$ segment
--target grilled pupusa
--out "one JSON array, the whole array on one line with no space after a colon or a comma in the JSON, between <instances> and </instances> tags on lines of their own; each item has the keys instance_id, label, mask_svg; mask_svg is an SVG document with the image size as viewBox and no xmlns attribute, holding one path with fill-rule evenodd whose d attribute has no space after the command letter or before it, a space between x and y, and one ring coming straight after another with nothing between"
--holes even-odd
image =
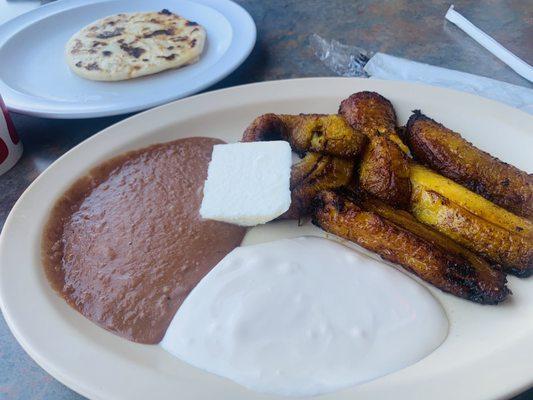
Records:
<instances>
[{"instance_id":1,"label":"grilled pupusa","mask_svg":"<svg viewBox=\"0 0 533 400\"><path fill-rule=\"evenodd\" d=\"M444 291L472 301L484 304L496 304L504 300L509 293L506 284L505 275L499 271L491 268L484 262L473 255L467 257L463 250L454 250L456 245L452 244L445 245L446 239L404 215L394 218L387 214L391 210L379 212L379 206L372 206L332 191L323 191L315 198L313 210L313 223L327 231L357 244L376 253L386 260L399 264L409 271Z\"/></svg>"},{"instance_id":2,"label":"grilled pupusa","mask_svg":"<svg viewBox=\"0 0 533 400\"><path fill-rule=\"evenodd\" d=\"M498 205L518 215L533 219L533 176L488 154L462 138L460 134L449 129L418 111L415 111L408 121L405 133L405 139L415 158L423 164L466 187Z\"/></svg>"},{"instance_id":3,"label":"grilled pupusa","mask_svg":"<svg viewBox=\"0 0 533 400\"><path fill-rule=\"evenodd\" d=\"M396 126L396 115L393 107L389 100L374 92L358 92L343 100L340 105L339 112L353 128L362 132L369 138L370 142L365 151L359 171L359 186L367 192L395 207L406 208L409 202L410 194L409 166L407 157L408 149L398 136Z\"/></svg>"},{"instance_id":4,"label":"grilled pupusa","mask_svg":"<svg viewBox=\"0 0 533 400\"><path fill-rule=\"evenodd\" d=\"M72 71L83 78L100 81L119 81L157 73L161 71L179 67L197 62L203 51L207 33L205 29L197 23L186 19L163 8L160 12L146 12L122 13L106 17L92 23L73 35L66 45L65 58Z\"/></svg>"},{"instance_id":5,"label":"grilled pupusa","mask_svg":"<svg viewBox=\"0 0 533 400\"><path fill-rule=\"evenodd\" d=\"M354 159L360 155L366 145L367 139L362 133L352 128L341 116L335 115L309 114L292 115L274 114L269 113L259 116L251 123L245 131L242 140L244 142L259 141L282 140L288 141L295 152L302 155L309 151L328 155Z\"/></svg>"}]
</instances>

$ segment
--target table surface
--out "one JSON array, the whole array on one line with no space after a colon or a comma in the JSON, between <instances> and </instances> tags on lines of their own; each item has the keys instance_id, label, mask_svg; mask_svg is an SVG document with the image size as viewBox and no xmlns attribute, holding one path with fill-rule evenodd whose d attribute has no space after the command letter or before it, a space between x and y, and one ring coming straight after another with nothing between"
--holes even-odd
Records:
<instances>
[{"instance_id":1,"label":"table surface","mask_svg":"<svg viewBox=\"0 0 533 400\"><path fill-rule=\"evenodd\" d=\"M289 78L334 75L315 56L309 45L309 36L314 32L328 39L335 39L374 52L378 51L444 67L481 75L532 88L531 84L516 74L504 64L483 49L456 27L444 20L444 15L451 2L434 0L425 1L355 0L305 0L238 0L240 4L249 11L257 24L258 32L257 44L248 60L232 74L209 90L253 82ZM104 128L126 117L122 116L85 120L50 120L13 114L13 119L24 145L24 156L11 171L0 177L0 228L18 198L31 182L55 160L75 145ZM455 0L455 8L478 26L528 63L533 64L533 11L528 0L505 1ZM20 347L0 316L0 399L81 399L82 397L56 381L39 367ZM533 399L533 389L518 396L515 400ZM0 17L6 12L0 3ZM15 2L1 0L7 5Z\"/></svg>"}]
</instances>

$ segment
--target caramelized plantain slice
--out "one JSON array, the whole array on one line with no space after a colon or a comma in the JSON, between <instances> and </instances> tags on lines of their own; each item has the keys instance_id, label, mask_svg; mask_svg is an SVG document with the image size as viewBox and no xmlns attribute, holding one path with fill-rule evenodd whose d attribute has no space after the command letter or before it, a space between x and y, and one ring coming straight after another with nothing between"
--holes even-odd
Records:
<instances>
[{"instance_id":1,"label":"caramelized plantain slice","mask_svg":"<svg viewBox=\"0 0 533 400\"><path fill-rule=\"evenodd\" d=\"M377 136L383 136L388 138L397 144L405 154L409 154L409 149L402 141L398 135L396 125L397 120L395 111L391 102L387 99L376 92L362 91L353 94L341 102L339 112L354 129L359 130L370 138Z\"/></svg>"},{"instance_id":2,"label":"caramelized plantain slice","mask_svg":"<svg viewBox=\"0 0 533 400\"><path fill-rule=\"evenodd\" d=\"M289 133L285 123L281 120L277 114L269 113L257 116L246 129L242 138L242 142L267 141L283 140L288 141Z\"/></svg>"},{"instance_id":3,"label":"caramelized plantain slice","mask_svg":"<svg viewBox=\"0 0 533 400\"><path fill-rule=\"evenodd\" d=\"M323 155L316 153L307 153L303 159L292 167L290 187L291 187L291 205L288 211L283 214L280 218L293 219L298 219L309 215L312 201L317 194L322 190L339 188L348 184L353 179L354 162L350 160L341 158Z\"/></svg>"},{"instance_id":4,"label":"caramelized plantain slice","mask_svg":"<svg viewBox=\"0 0 533 400\"><path fill-rule=\"evenodd\" d=\"M505 271L521 277L529 276L533 271L533 243L528 237L508 230L481 218L436 192L425 188L421 184L414 183L411 202L411 211L417 220L434 228L464 246L497 264L501 265Z\"/></svg>"},{"instance_id":5,"label":"caramelized plantain slice","mask_svg":"<svg viewBox=\"0 0 533 400\"><path fill-rule=\"evenodd\" d=\"M296 115L272 114L265 114L256 118L244 132L242 141L247 142L254 141L285 140L289 142L293 150L301 155L309 151L334 156L350 158L354 158L360 155L366 145L367 139L363 134L355 130L339 115L304 114Z\"/></svg>"},{"instance_id":6,"label":"caramelized plantain slice","mask_svg":"<svg viewBox=\"0 0 533 400\"><path fill-rule=\"evenodd\" d=\"M394 223L406 229L422 238L435 244L452 254L460 255L470 262L475 268L487 274L491 274L488 271L492 268L500 269L498 265L491 266L485 260L469 250L463 247L448 237L440 233L417 221L412 214L402 210L395 209L377 199L366 196L360 198L360 203L364 209L374 212Z\"/></svg>"},{"instance_id":7,"label":"caramelized plantain slice","mask_svg":"<svg viewBox=\"0 0 533 400\"><path fill-rule=\"evenodd\" d=\"M533 176L513 166L503 162L478 148L461 137L461 135L445 127L441 124L427 117L419 111L415 111L408 121L405 133L405 138L415 158L423 164L475 192L498 205L516 214L530 219L533 218Z\"/></svg>"},{"instance_id":8,"label":"caramelized plantain slice","mask_svg":"<svg viewBox=\"0 0 533 400\"><path fill-rule=\"evenodd\" d=\"M397 208L408 208L410 200L411 187L409 165L407 157L395 143L385 137L377 136L371 139L362 159L359 170L359 187L368 193Z\"/></svg>"},{"instance_id":9,"label":"caramelized plantain slice","mask_svg":"<svg viewBox=\"0 0 533 400\"><path fill-rule=\"evenodd\" d=\"M325 156L319 153L309 152L297 163L292 165L291 171L290 182L290 189L292 190L300 185L314 172L315 174L322 169L325 161L329 160L329 156Z\"/></svg>"},{"instance_id":10,"label":"caramelized plantain slice","mask_svg":"<svg viewBox=\"0 0 533 400\"><path fill-rule=\"evenodd\" d=\"M353 128L362 132L369 138L370 142L365 151L359 173L359 184L362 189L389 204L401 208L408 208L410 196L409 166L407 155L410 151L403 143L397 133L395 111L390 101L377 93L364 91L353 94L341 102L339 111Z\"/></svg>"},{"instance_id":11,"label":"caramelized plantain slice","mask_svg":"<svg viewBox=\"0 0 533 400\"><path fill-rule=\"evenodd\" d=\"M365 210L362 206L332 191L324 191L319 194L314 202L313 222L328 232L349 240L376 253L385 259L398 264L441 290L472 301L484 304L496 304L504 300L510 292L505 285L506 281L504 274L480 264L470 263L467 258L444 249L433 241L426 239L395 223L374 211Z\"/></svg>"},{"instance_id":12,"label":"caramelized plantain slice","mask_svg":"<svg viewBox=\"0 0 533 400\"><path fill-rule=\"evenodd\" d=\"M410 166L410 177L412 182L437 193L483 219L507 230L533 239L533 223L527 219L518 216L498 206L479 195L471 191L457 183L441 175L436 173L421 165L413 162Z\"/></svg>"}]
</instances>

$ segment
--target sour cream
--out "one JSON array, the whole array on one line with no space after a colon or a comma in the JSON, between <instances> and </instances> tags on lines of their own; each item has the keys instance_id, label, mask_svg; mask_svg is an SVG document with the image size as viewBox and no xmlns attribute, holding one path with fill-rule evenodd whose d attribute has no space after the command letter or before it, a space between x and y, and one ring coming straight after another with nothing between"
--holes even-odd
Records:
<instances>
[{"instance_id":1,"label":"sour cream","mask_svg":"<svg viewBox=\"0 0 533 400\"><path fill-rule=\"evenodd\" d=\"M397 270L332 241L313 237L301 237L236 248L221 261L193 290L177 312L161 344L164 349L189 364L230 379L248 388L265 393L289 396L310 396L326 393L368 381L408 366L427 356L443 342L448 332L448 322L441 306L424 287Z\"/></svg>"}]
</instances>

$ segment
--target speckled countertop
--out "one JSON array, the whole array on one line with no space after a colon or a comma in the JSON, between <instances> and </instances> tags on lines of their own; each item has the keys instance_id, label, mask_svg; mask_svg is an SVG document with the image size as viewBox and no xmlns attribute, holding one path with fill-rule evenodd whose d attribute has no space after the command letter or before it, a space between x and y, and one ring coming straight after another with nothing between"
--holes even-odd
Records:
<instances>
[{"instance_id":1,"label":"speckled countertop","mask_svg":"<svg viewBox=\"0 0 533 400\"><path fill-rule=\"evenodd\" d=\"M532 88L533 86L517 75L504 64L481 48L457 28L444 20L444 14L450 5L450 1L332 0L325 1L317 0L238 0L252 15L258 27L258 41L249 59L231 75L210 89L220 88L258 81L311 76L325 76L334 75L315 56L309 46L309 36L313 33L372 51L379 51L419 61L481 75ZM24 144L24 155L14 169L0 177L0 228L17 199L32 181L52 162L72 147L98 131L126 117L124 116L87 120L48 120L13 114L13 119ZM529 0L456 0L455 8L478 26L529 63L533 65L533 5ZM0 399L18 400L23 399L76 399L83 398L57 382L33 362L17 343L0 316ZM533 399L533 389L515 398L522 400Z\"/></svg>"}]
</instances>

